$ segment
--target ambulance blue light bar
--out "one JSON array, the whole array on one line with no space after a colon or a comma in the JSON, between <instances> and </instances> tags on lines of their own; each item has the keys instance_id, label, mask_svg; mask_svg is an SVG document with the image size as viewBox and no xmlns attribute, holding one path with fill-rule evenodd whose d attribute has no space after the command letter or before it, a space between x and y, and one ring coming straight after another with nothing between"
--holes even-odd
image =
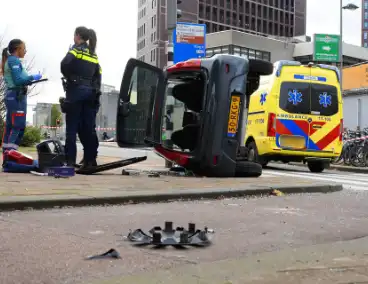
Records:
<instances>
[{"instance_id":1,"label":"ambulance blue light bar","mask_svg":"<svg viewBox=\"0 0 368 284\"><path fill-rule=\"evenodd\" d=\"M328 69L334 71L335 71L335 72L337 76L338 82L341 83L341 81L340 70L335 66L328 65L324 64L317 64L316 66L320 67L318 68Z\"/></svg>"},{"instance_id":2,"label":"ambulance blue light bar","mask_svg":"<svg viewBox=\"0 0 368 284\"><path fill-rule=\"evenodd\" d=\"M297 61L281 60L277 62L276 61L277 67L275 68L277 68L276 72L276 76L279 77L281 74L282 67L287 66L299 66L303 65L301 63Z\"/></svg>"}]
</instances>

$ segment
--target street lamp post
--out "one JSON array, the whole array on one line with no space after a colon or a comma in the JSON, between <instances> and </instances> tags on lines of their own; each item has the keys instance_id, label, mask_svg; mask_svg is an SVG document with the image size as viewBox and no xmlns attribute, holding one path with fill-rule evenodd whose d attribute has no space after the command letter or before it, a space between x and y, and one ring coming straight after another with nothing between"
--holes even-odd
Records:
<instances>
[{"instance_id":1,"label":"street lamp post","mask_svg":"<svg viewBox=\"0 0 368 284\"><path fill-rule=\"evenodd\" d=\"M343 6L343 0L340 0L340 38L341 36L340 43L340 71L341 87L341 91L342 93L343 75L343 10L348 10L353 11L358 9L359 7L352 3L346 4L348 5Z\"/></svg>"}]
</instances>

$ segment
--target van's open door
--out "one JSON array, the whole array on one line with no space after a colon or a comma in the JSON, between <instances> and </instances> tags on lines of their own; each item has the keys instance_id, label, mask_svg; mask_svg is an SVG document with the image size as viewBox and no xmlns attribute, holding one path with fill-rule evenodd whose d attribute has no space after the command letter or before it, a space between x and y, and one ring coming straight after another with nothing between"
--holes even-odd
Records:
<instances>
[{"instance_id":1,"label":"van's open door","mask_svg":"<svg viewBox=\"0 0 368 284\"><path fill-rule=\"evenodd\" d=\"M162 70L146 63L135 59L130 59L127 63L123 77L119 96L117 113L116 130L117 142L119 147L140 146L147 144L153 145L161 143L161 128L162 106L165 90L165 78Z\"/></svg>"}]
</instances>

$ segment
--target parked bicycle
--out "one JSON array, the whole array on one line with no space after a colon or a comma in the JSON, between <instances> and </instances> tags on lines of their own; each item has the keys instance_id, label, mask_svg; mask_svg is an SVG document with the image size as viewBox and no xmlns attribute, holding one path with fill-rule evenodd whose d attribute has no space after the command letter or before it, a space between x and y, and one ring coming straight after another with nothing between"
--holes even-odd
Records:
<instances>
[{"instance_id":1,"label":"parked bicycle","mask_svg":"<svg viewBox=\"0 0 368 284\"><path fill-rule=\"evenodd\" d=\"M334 164L340 164L351 165L357 167L364 167L368 166L368 128L364 128L364 129L360 131L358 130L354 131L348 130L343 135L343 146L342 151L340 157L331 162Z\"/></svg>"}]
</instances>

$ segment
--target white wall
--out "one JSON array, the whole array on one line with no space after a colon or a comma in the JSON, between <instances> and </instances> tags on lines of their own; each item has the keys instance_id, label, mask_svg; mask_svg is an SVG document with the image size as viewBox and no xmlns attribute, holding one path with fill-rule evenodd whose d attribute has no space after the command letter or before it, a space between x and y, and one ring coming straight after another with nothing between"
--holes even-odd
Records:
<instances>
[{"instance_id":1,"label":"white wall","mask_svg":"<svg viewBox=\"0 0 368 284\"><path fill-rule=\"evenodd\" d=\"M368 93L363 95L357 95L345 96L343 102L344 127L350 129L355 129L358 125L361 129L367 127L368 127Z\"/></svg>"}]
</instances>

